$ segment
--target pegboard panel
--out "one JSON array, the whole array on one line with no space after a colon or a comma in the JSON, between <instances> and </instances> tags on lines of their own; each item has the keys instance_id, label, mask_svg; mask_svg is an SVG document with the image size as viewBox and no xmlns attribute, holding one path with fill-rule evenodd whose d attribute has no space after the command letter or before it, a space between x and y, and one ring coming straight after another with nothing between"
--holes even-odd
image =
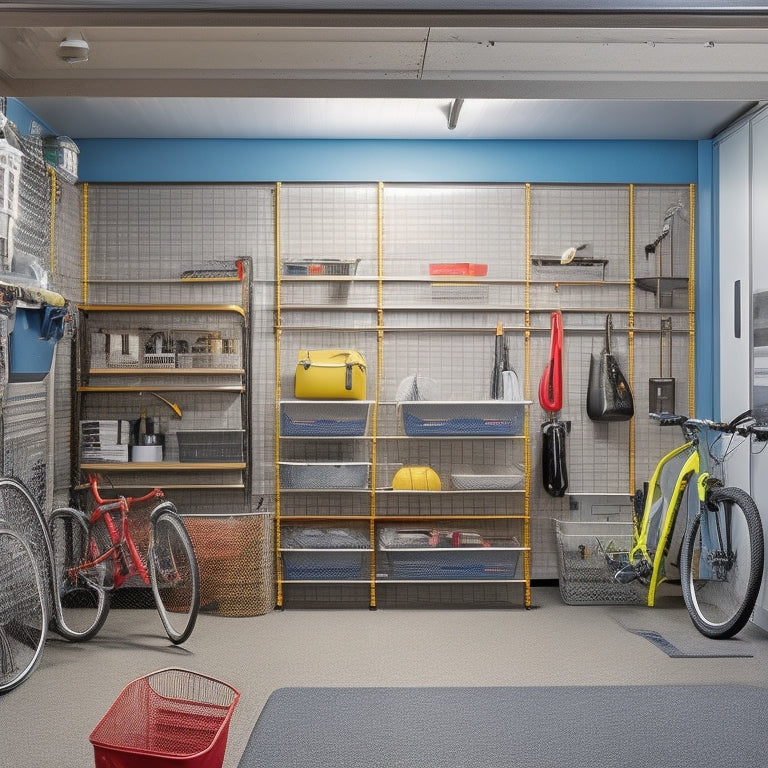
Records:
<instances>
[{"instance_id":1,"label":"pegboard panel","mask_svg":"<svg viewBox=\"0 0 768 768\"><path fill-rule=\"evenodd\" d=\"M362 275L376 275L378 271L378 212L378 187L374 185L304 185L282 184L280 191L280 232L281 262L309 259L361 260L356 273Z\"/></svg>"},{"instance_id":2,"label":"pegboard panel","mask_svg":"<svg viewBox=\"0 0 768 768\"><path fill-rule=\"evenodd\" d=\"M462 262L488 264L488 278L521 279L525 277L524 261L525 245L525 189L523 185L484 186L480 185L408 185L386 184L383 195L384 236L383 243L386 256L385 275L428 275L428 264Z\"/></svg>"},{"instance_id":3,"label":"pegboard panel","mask_svg":"<svg viewBox=\"0 0 768 768\"><path fill-rule=\"evenodd\" d=\"M585 249L577 253L608 260L605 270L605 278L611 280L628 279L629 227L629 192L627 186L574 185L532 185L531 190L531 257L559 258L566 248L587 245ZM563 270L560 279L572 273L575 263Z\"/></svg>"},{"instance_id":4,"label":"pegboard panel","mask_svg":"<svg viewBox=\"0 0 768 768\"><path fill-rule=\"evenodd\" d=\"M237 258L249 258L255 263L264 258L261 246L269 246L271 235L272 188L259 185L219 184L147 184L127 185L93 184L88 186L88 240L90 253L88 279L93 282L90 299L96 301L128 301L122 297L102 291L112 291L118 283L132 283L137 273L143 280L180 278L185 271L217 264L233 264ZM109 285L98 288L98 281L109 281ZM150 301L169 301L161 297Z\"/></svg>"}]
</instances>

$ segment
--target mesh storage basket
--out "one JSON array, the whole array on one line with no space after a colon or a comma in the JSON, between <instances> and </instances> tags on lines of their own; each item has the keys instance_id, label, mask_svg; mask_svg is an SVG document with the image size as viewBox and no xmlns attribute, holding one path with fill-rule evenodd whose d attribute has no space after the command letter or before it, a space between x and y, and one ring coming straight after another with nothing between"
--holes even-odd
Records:
<instances>
[{"instance_id":1,"label":"mesh storage basket","mask_svg":"<svg viewBox=\"0 0 768 768\"><path fill-rule=\"evenodd\" d=\"M405 401L398 404L398 411L404 433L410 436L473 436L516 435L522 434L526 401L487 400L489 401L455 401L451 402L427 401Z\"/></svg>"},{"instance_id":2,"label":"mesh storage basket","mask_svg":"<svg viewBox=\"0 0 768 768\"><path fill-rule=\"evenodd\" d=\"M186 768L220 768L223 763L230 720L240 695L236 689L221 681L187 670L170 668L155 672L133 681L126 686L91 734L90 739L94 749L96 768L167 768L171 765Z\"/></svg>"},{"instance_id":3,"label":"mesh storage basket","mask_svg":"<svg viewBox=\"0 0 768 768\"><path fill-rule=\"evenodd\" d=\"M201 611L219 616L238 617L262 615L272 610L275 604L274 588L275 572L272 535L272 517L262 514L223 515L184 515L184 524L192 540L200 571Z\"/></svg>"},{"instance_id":4,"label":"mesh storage basket","mask_svg":"<svg viewBox=\"0 0 768 768\"><path fill-rule=\"evenodd\" d=\"M638 580L624 585L613 578L615 570L628 563L634 525L630 522L590 521L566 521L554 520L556 530L560 590L563 602L572 605L609 604L642 604L647 602L647 589Z\"/></svg>"},{"instance_id":5,"label":"mesh storage basket","mask_svg":"<svg viewBox=\"0 0 768 768\"><path fill-rule=\"evenodd\" d=\"M281 487L295 489L362 489L367 487L369 480L370 464L363 462L280 462L279 467Z\"/></svg>"}]
</instances>

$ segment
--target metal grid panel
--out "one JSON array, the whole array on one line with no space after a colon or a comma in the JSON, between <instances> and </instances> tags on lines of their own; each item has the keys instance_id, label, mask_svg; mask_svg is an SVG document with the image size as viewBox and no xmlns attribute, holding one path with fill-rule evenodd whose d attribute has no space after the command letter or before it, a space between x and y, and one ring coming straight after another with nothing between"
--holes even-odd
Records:
<instances>
[{"instance_id":1,"label":"metal grid panel","mask_svg":"<svg viewBox=\"0 0 768 768\"><path fill-rule=\"evenodd\" d=\"M523 185L388 185L384 189L383 199L385 268L385 275L428 275L428 263L477 263L489 265L488 278L521 279L525 277L524 260L525 226Z\"/></svg>"},{"instance_id":2,"label":"metal grid panel","mask_svg":"<svg viewBox=\"0 0 768 768\"><path fill-rule=\"evenodd\" d=\"M254 259L253 331L254 488L270 494L274 479L272 434L274 363L272 326L274 261L273 188L259 185L167 185L148 196L145 190L106 186L92 189L92 222L103 204L109 208L109 227L92 230L92 258L103 243L97 275L107 279L123 266L126 300L136 300L137 286L127 286L138 265L164 277L237 251ZM445 397L485 399L493 352L493 330L498 319L504 320L514 366L522 372L524 316L513 309L524 301L521 287L490 285L480 294L471 287L433 285L385 282L384 286L385 332L382 400L392 400L401 380L415 371L436 378ZM524 279L524 187L520 185L385 185L383 190L385 276L425 277L429 261L489 263L489 278ZM575 274L538 271L530 294L534 312L529 386L534 393L548 350L548 311L566 309L568 387L563 415L574 423L568 443L572 491L603 493L606 481L620 495L630 483L625 461L616 473L615 458L626 443L627 425L591 424L583 412L589 354L599 348L604 312L627 307L628 288L595 282L594 287L566 285ZM377 235L377 185L281 185L281 237L283 254L297 258L362 258L356 274L371 277L376 273ZM628 280L629 190L624 186L536 185L532 186L532 253L558 256L567 245L591 242L594 256L606 255L606 280ZM302 329L281 334L281 384L284 396L291 395L296 352L301 347L345 346L363 351L369 363L369 390L376 374L375 281L353 283L340 292L327 282L285 281L283 302L300 308L282 313L283 327ZM655 374L658 357L657 315L636 315L633 386L636 405L636 475L639 483L674 436L645 421L647 378ZM538 426L545 416L535 404L531 409L532 443L533 576L550 577L556 566L550 517L567 511L568 500L550 499L541 488ZM687 187L635 187L635 273L643 275L654 266L645 260L644 246L657 236L668 206L687 193ZM687 361L687 315L674 315L673 357ZM621 361L629 363L625 337L626 313L615 313L615 342ZM677 230L674 242L675 267L687 273L687 241ZM657 299L652 292L635 292L636 310L656 310ZM357 509L346 505L324 498L317 501L316 509ZM407 460L453 461L414 449ZM688 390L687 370L674 370L680 396ZM308 307L339 304L339 313L313 313ZM413 509L413 501L396 500L395 509ZM380 412L380 433L394 415ZM379 444L387 462L399 453ZM357 458L362 449L359 445L342 454ZM429 328L454 329L456 333L436 333ZM488 498L484 493L476 506L479 511ZM592 514L587 502L579 514ZM340 337L330 329L347 328ZM501 462L518 457L514 450ZM363 305L366 311L345 312ZM453 312L465 305L471 312Z\"/></svg>"}]
</instances>

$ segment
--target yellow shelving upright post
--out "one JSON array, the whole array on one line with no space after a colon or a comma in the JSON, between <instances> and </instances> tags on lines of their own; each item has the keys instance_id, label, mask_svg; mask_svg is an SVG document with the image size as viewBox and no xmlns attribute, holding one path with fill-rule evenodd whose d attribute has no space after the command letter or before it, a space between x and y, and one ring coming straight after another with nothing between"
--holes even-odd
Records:
<instances>
[{"instance_id":1,"label":"yellow shelving upright post","mask_svg":"<svg viewBox=\"0 0 768 768\"><path fill-rule=\"evenodd\" d=\"M525 407L524 416L524 442L525 482L523 532L523 566L524 588L524 605L526 609L531 607L530 571L531 564L530 507L531 479L530 413L530 409ZM528 182L525 186L525 295L524 299L525 311L524 372L525 389L524 396L527 401L531 396L530 373L530 352L531 330L530 299L531 257L531 231L530 227L531 209L531 186Z\"/></svg>"},{"instance_id":2,"label":"yellow shelving upright post","mask_svg":"<svg viewBox=\"0 0 768 768\"><path fill-rule=\"evenodd\" d=\"M630 184L628 191L629 202L628 209L628 299L628 377L632 391L636 391L634 376L634 332L635 328L634 301L635 295L634 272L634 218L635 214L634 207L634 184ZM635 479L635 417L629 420L629 470L628 474L629 480L629 494L631 498L634 494L636 486Z\"/></svg>"},{"instance_id":3,"label":"yellow shelving upright post","mask_svg":"<svg viewBox=\"0 0 768 768\"><path fill-rule=\"evenodd\" d=\"M689 413L693 416L696 412L695 383L695 254L695 219L696 189L695 184L689 184L689 251L688 284L688 328L689 348L688 363L689 361L688 382Z\"/></svg>"},{"instance_id":4,"label":"yellow shelving upright post","mask_svg":"<svg viewBox=\"0 0 768 768\"><path fill-rule=\"evenodd\" d=\"M280 235L280 199L281 183L276 181L274 196L274 223L275 299L275 394L274 417L274 461L275 483L275 562L276 584L276 607L283 608L282 569L280 552L281 546L281 502L279 473L280 447L279 432L280 416L279 412L281 395L281 280L280 257L281 240Z\"/></svg>"},{"instance_id":5,"label":"yellow shelving upright post","mask_svg":"<svg viewBox=\"0 0 768 768\"><path fill-rule=\"evenodd\" d=\"M381 383L384 360L383 349L384 328L383 307L383 196L384 186L383 182L378 182L377 193L377 364L373 410L371 428L371 452L370 505L369 536L371 549L370 558L370 591L369 608L376 609L376 494L378 415L378 411L381 394Z\"/></svg>"}]
</instances>

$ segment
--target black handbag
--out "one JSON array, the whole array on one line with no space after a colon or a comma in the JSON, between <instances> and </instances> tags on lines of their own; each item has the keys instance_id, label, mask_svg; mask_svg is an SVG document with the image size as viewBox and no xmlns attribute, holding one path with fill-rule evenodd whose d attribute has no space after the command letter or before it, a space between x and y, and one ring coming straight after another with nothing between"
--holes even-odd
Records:
<instances>
[{"instance_id":1,"label":"black handbag","mask_svg":"<svg viewBox=\"0 0 768 768\"><path fill-rule=\"evenodd\" d=\"M611 345L612 317L609 313L606 318L604 347L601 354L591 354L586 407L589 418L594 421L623 421L631 419L634 414L633 396L629 385L612 353Z\"/></svg>"},{"instance_id":2,"label":"black handbag","mask_svg":"<svg viewBox=\"0 0 768 768\"><path fill-rule=\"evenodd\" d=\"M566 442L567 426L565 422L553 420L542 425L542 475L544 488L548 494L554 497L563 497L568 487L568 479L566 459Z\"/></svg>"}]
</instances>

